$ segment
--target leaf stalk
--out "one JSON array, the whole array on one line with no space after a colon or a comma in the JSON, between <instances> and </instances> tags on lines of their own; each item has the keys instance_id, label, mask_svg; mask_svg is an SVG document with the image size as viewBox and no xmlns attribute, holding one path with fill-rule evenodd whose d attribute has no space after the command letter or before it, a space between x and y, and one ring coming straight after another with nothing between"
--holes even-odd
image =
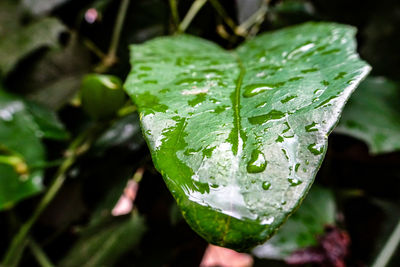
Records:
<instances>
[{"instance_id":1,"label":"leaf stalk","mask_svg":"<svg viewBox=\"0 0 400 267\"><path fill-rule=\"evenodd\" d=\"M114 27L112 37L109 48L107 53L100 64L96 69L97 72L102 73L106 72L107 70L117 62L117 57L116 55L119 42L123 26L127 11L129 6L130 0L121 0L121 4L120 4L118 13Z\"/></svg>"}]
</instances>

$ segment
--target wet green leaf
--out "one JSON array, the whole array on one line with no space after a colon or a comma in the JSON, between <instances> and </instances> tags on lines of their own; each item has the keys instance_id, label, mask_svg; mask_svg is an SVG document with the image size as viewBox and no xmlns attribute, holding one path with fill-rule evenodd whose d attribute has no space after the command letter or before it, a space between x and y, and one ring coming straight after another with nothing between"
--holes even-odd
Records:
<instances>
[{"instance_id":1,"label":"wet green leaf","mask_svg":"<svg viewBox=\"0 0 400 267\"><path fill-rule=\"evenodd\" d=\"M19 99L0 90L0 210L11 206L16 202L39 192L42 190L42 181L43 171L39 168L34 167L44 163L44 149L40 141L38 134L39 130L32 117L27 111L25 103Z\"/></svg>"},{"instance_id":2,"label":"wet green leaf","mask_svg":"<svg viewBox=\"0 0 400 267\"><path fill-rule=\"evenodd\" d=\"M66 30L65 26L57 19L53 18L44 18L44 19L37 21L22 29L9 34L0 40L0 74L5 75L8 73L15 67L19 60L23 59L25 57L30 53L42 47L53 47L58 45L59 35Z\"/></svg>"},{"instance_id":3,"label":"wet green leaf","mask_svg":"<svg viewBox=\"0 0 400 267\"><path fill-rule=\"evenodd\" d=\"M276 233L270 240L263 244L254 248L253 252L258 258L279 259L284 259L295 251L304 248L317 245L317 236L324 234L324 227L327 225L333 225L335 222L336 208L333 194L330 190L322 188L318 186L314 186L306 198L301 206Z\"/></svg>"},{"instance_id":4,"label":"wet green leaf","mask_svg":"<svg viewBox=\"0 0 400 267\"><path fill-rule=\"evenodd\" d=\"M392 81L382 78L371 77L362 82L354 95L350 99L344 111L339 124L335 132L346 134L364 141L368 144L371 153L375 154L382 153L392 152L400 149L400 110L399 106L400 94L400 85Z\"/></svg>"},{"instance_id":5,"label":"wet green leaf","mask_svg":"<svg viewBox=\"0 0 400 267\"><path fill-rule=\"evenodd\" d=\"M310 187L325 154L328 134L332 131L349 96L370 69L368 65L359 59L355 51L354 28L332 23L309 23L262 35L243 44L234 51L226 51L214 44L199 38L185 35L181 36L158 38L141 45L135 45L131 47L133 69L125 85L140 112L143 131L151 151L153 160L175 198L185 218L192 228L208 241L212 243L237 249L245 249L267 240L298 206Z\"/></svg>"}]
</instances>

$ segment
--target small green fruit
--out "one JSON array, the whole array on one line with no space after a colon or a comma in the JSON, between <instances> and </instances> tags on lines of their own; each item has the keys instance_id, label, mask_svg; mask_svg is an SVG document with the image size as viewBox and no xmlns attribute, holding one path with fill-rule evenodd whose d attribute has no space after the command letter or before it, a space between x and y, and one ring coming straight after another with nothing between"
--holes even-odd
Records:
<instances>
[{"instance_id":1,"label":"small green fruit","mask_svg":"<svg viewBox=\"0 0 400 267\"><path fill-rule=\"evenodd\" d=\"M112 118L116 113L126 102L126 96L122 88L122 82L118 77L111 75L89 74L83 78L81 89L81 99L83 108L88 115L97 120L104 120Z\"/></svg>"}]
</instances>

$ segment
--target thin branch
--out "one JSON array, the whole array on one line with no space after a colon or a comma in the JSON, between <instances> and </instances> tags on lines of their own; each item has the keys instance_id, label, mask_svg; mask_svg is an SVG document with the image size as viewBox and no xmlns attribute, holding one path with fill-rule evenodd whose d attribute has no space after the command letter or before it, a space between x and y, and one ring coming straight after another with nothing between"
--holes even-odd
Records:
<instances>
[{"instance_id":1,"label":"thin branch","mask_svg":"<svg viewBox=\"0 0 400 267\"><path fill-rule=\"evenodd\" d=\"M178 28L179 32L184 33L196 15L204 5L207 1L208 0L195 0L193 4L191 6L189 10L185 16L183 20L180 24Z\"/></svg>"},{"instance_id":2,"label":"thin branch","mask_svg":"<svg viewBox=\"0 0 400 267\"><path fill-rule=\"evenodd\" d=\"M121 0L121 1L118 13L114 27L112 37L109 48L107 53L100 64L100 65L95 68L95 71L99 73L103 73L107 71L109 67L113 65L117 62L117 58L116 54L120 38L121 33L128 8L130 1L131 0Z\"/></svg>"},{"instance_id":3,"label":"thin branch","mask_svg":"<svg viewBox=\"0 0 400 267\"><path fill-rule=\"evenodd\" d=\"M261 24L264 20L267 12L269 8L269 0L265 0L257 11L245 21L236 28L235 32L236 34L241 36L248 37L249 33L249 30L252 28L252 31L250 31L253 34L258 31L258 29Z\"/></svg>"},{"instance_id":4,"label":"thin branch","mask_svg":"<svg viewBox=\"0 0 400 267\"><path fill-rule=\"evenodd\" d=\"M223 19L226 24L230 27L232 31L236 31L235 30L237 27L236 23L230 18L226 11L223 7L218 0L210 0L210 2L214 8Z\"/></svg>"},{"instance_id":5,"label":"thin branch","mask_svg":"<svg viewBox=\"0 0 400 267\"><path fill-rule=\"evenodd\" d=\"M177 6L177 0L169 0L169 3L171 11L173 22L175 26L175 28L178 28L180 23L179 14Z\"/></svg>"},{"instance_id":6,"label":"thin branch","mask_svg":"<svg viewBox=\"0 0 400 267\"><path fill-rule=\"evenodd\" d=\"M53 267L55 266L50 260L39 245L31 238L29 240L29 247L33 255L41 267Z\"/></svg>"},{"instance_id":7,"label":"thin branch","mask_svg":"<svg viewBox=\"0 0 400 267\"><path fill-rule=\"evenodd\" d=\"M83 44L91 51L100 59L102 59L106 57L106 54L99 48L89 39L85 38L83 41Z\"/></svg>"},{"instance_id":8,"label":"thin branch","mask_svg":"<svg viewBox=\"0 0 400 267\"><path fill-rule=\"evenodd\" d=\"M107 55L109 57L116 57L116 53L118 46L122 29L128 8L130 0L121 0L121 3L119 9L117 18L115 23L112 37L111 41Z\"/></svg>"}]
</instances>

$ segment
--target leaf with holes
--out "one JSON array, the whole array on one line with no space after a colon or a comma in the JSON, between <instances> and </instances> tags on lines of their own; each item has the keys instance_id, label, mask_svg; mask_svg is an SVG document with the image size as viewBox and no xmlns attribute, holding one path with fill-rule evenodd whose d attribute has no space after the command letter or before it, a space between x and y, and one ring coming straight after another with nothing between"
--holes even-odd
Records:
<instances>
[{"instance_id":1,"label":"leaf with holes","mask_svg":"<svg viewBox=\"0 0 400 267\"><path fill-rule=\"evenodd\" d=\"M332 23L308 23L263 35L241 45L234 51L227 51L214 44L196 37L186 35L158 38L141 45L135 45L131 47L133 69L125 85L128 93L139 108L142 128L156 166L176 200L185 218L192 228L208 241L215 244L243 250L262 242L273 235L276 230L298 206L309 189L326 152L327 136L334 127L346 101L358 84L369 72L370 67L359 58L355 51L354 28Z\"/></svg>"}]
</instances>

